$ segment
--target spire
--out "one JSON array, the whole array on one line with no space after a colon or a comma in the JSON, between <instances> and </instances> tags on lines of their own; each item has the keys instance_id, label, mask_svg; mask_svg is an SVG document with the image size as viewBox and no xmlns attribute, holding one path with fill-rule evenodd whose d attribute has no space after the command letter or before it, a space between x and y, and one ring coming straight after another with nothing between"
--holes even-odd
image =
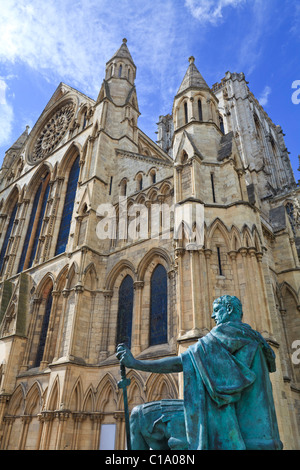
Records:
<instances>
[{"instance_id":1,"label":"spire","mask_svg":"<svg viewBox=\"0 0 300 470\"><path fill-rule=\"evenodd\" d=\"M199 88L203 89L204 88L209 90L209 88L207 84L195 65L194 63L195 59L192 55L189 59L190 64L184 77L179 89L177 93L177 95L185 91L189 88Z\"/></svg>"},{"instance_id":2,"label":"spire","mask_svg":"<svg viewBox=\"0 0 300 470\"><path fill-rule=\"evenodd\" d=\"M24 131L18 138L15 142L10 148L9 150L19 150L23 145L28 136L29 126L27 125L25 130Z\"/></svg>"},{"instance_id":3,"label":"spire","mask_svg":"<svg viewBox=\"0 0 300 470\"><path fill-rule=\"evenodd\" d=\"M126 59L128 60L135 66L131 55L127 46L127 40L128 39L124 38L120 47L117 51L107 63L108 64L112 61L118 58L119 59Z\"/></svg>"}]
</instances>

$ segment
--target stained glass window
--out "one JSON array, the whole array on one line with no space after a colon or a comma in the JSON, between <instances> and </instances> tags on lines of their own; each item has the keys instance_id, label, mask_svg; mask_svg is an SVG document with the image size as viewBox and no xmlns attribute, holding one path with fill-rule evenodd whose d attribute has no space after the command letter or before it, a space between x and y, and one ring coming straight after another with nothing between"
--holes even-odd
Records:
<instances>
[{"instance_id":1,"label":"stained glass window","mask_svg":"<svg viewBox=\"0 0 300 470\"><path fill-rule=\"evenodd\" d=\"M26 256L30 239L32 232L33 227L38 205L40 199L42 188L42 183L41 183L35 195L35 196L30 217L27 231L25 239L19 264L18 271L19 272L23 271Z\"/></svg>"},{"instance_id":2,"label":"stained glass window","mask_svg":"<svg viewBox=\"0 0 300 470\"><path fill-rule=\"evenodd\" d=\"M35 258L42 226L43 221L45 213L47 202L49 194L50 188L49 182L48 182L43 194L41 194L42 200L42 201L38 203L41 204L39 214L37 214L38 219L34 235L34 237L28 264L28 267L31 267Z\"/></svg>"},{"instance_id":3,"label":"stained glass window","mask_svg":"<svg viewBox=\"0 0 300 470\"><path fill-rule=\"evenodd\" d=\"M119 289L118 319L117 332L117 344L124 343L130 348L131 344L132 321L133 303L133 280L130 275L127 275L122 282Z\"/></svg>"},{"instance_id":4,"label":"stained glass window","mask_svg":"<svg viewBox=\"0 0 300 470\"><path fill-rule=\"evenodd\" d=\"M151 279L151 289L150 293L151 297L150 304L150 345L162 344L167 342L167 273L164 267L159 263L153 272Z\"/></svg>"},{"instance_id":5,"label":"stained glass window","mask_svg":"<svg viewBox=\"0 0 300 470\"><path fill-rule=\"evenodd\" d=\"M16 203L13 208L10 218L8 227L6 233L3 243L0 255L0 272L1 272L3 265L5 255L7 247L12 230L16 214L17 210L17 203Z\"/></svg>"},{"instance_id":6,"label":"stained glass window","mask_svg":"<svg viewBox=\"0 0 300 470\"><path fill-rule=\"evenodd\" d=\"M42 324L39 342L36 358L35 362L34 367L38 367L43 358L44 351L46 340L48 327L49 323L50 315L52 304L52 289L51 289L47 297L45 311Z\"/></svg>"},{"instance_id":7,"label":"stained glass window","mask_svg":"<svg viewBox=\"0 0 300 470\"><path fill-rule=\"evenodd\" d=\"M64 252L68 241L69 234L72 216L77 186L79 175L80 168L79 163L79 155L74 162L70 171L66 194L65 199L64 207L61 221L59 233L57 242L55 255L57 255Z\"/></svg>"}]
</instances>

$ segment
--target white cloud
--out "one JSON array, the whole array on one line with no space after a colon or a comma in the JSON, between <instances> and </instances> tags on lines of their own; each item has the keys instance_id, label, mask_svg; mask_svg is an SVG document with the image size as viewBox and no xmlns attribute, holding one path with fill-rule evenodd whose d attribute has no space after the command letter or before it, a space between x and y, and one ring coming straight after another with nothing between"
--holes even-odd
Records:
<instances>
[{"instance_id":1,"label":"white cloud","mask_svg":"<svg viewBox=\"0 0 300 470\"><path fill-rule=\"evenodd\" d=\"M0 46L0 61L8 63L22 62L43 74L45 78L53 82L63 81L78 88L93 97L97 96L104 74L105 63L121 45L123 37L127 37L129 48L136 63L142 58L144 65L148 59L148 68L152 74L155 71L160 74L170 53L168 46L175 36L174 21L178 21L174 15L175 8L172 0L144 2L137 0L125 0L121 2L113 0L49 0L42 2L38 0L0 0L1 5L0 26L1 37Z\"/></svg>"},{"instance_id":2,"label":"white cloud","mask_svg":"<svg viewBox=\"0 0 300 470\"><path fill-rule=\"evenodd\" d=\"M270 95L272 90L271 89L269 86L265 86L265 87L262 93L258 99L259 103L263 106L266 106L268 102L269 96Z\"/></svg>"},{"instance_id":3,"label":"white cloud","mask_svg":"<svg viewBox=\"0 0 300 470\"><path fill-rule=\"evenodd\" d=\"M193 16L202 23L210 23L213 25L218 25L223 18L223 10L227 7L238 7L247 0L185 0L185 5L190 11Z\"/></svg>"},{"instance_id":4,"label":"white cloud","mask_svg":"<svg viewBox=\"0 0 300 470\"><path fill-rule=\"evenodd\" d=\"M10 141L12 131L13 119L14 115L13 112L13 108L11 104L7 100L7 94L8 86L4 79L0 77L0 145L7 145Z\"/></svg>"}]
</instances>

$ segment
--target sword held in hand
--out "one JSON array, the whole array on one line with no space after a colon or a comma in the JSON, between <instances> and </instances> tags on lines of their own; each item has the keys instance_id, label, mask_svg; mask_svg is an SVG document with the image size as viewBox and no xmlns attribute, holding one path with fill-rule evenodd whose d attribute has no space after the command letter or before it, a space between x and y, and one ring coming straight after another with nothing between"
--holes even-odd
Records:
<instances>
[{"instance_id":1,"label":"sword held in hand","mask_svg":"<svg viewBox=\"0 0 300 470\"><path fill-rule=\"evenodd\" d=\"M118 383L118 387L123 390L123 399L124 403L125 421L126 430L127 446L127 450L131 450L131 440L130 433L129 414L128 403L127 392L127 388L130 384L130 379L126 379L126 370L124 365L120 364L121 379Z\"/></svg>"}]
</instances>

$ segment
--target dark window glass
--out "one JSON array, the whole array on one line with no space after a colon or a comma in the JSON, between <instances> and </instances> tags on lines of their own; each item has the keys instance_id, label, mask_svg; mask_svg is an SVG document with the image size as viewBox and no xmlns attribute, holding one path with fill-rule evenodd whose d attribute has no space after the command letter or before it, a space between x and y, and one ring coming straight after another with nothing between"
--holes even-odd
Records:
<instances>
[{"instance_id":1,"label":"dark window glass","mask_svg":"<svg viewBox=\"0 0 300 470\"><path fill-rule=\"evenodd\" d=\"M187 103L184 103L184 107L185 119L185 123L188 123L188 112Z\"/></svg>"},{"instance_id":2,"label":"dark window glass","mask_svg":"<svg viewBox=\"0 0 300 470\"><path fill-rule=\"evenodd\" d=\"M202 104L200 98L198 101L198 111L199 121L202 121L203 117L202 116Z\"/></svg>"},{"instance_id":3,"label":"dark window glass","mask_svg":"<svg viewBox=\"0 0 300 470\"><path fill-rule=\"evenodd\" d=\"M167 342L167 273L164 267L159 264L153 272L151 279L151 290L150 313L150 345L162 344Z\"/></svg>"},{"instance_id":4,"label":"dark window glass","mask_svg":"<svg viewBox=\"0 0 300 470\"><path fill-rule=\"evenodd\" d=\"M217 247L218 264L219 270L219 275L223 276L221 275L223 275L222 269L221 254L220 247Z\"/></svg>"},{"instance_id":5,"label":"dark window glass","mask_svg":"<svg viewBox=\"0 0 300 470\"><path fill-rule=\"evenodd\" d=\"M31 236L35 218L41 194L42 188L42 183L41 183L37 191L35 196L31 213L28 227L26 235L20 260L18 270L20 273L23 269L27 252L30 239Z\"/></svg>"},{"instance_id":6,"label":"dark window glass","mask_svg":"<svg viewBox=\"0 0 300 470\"><path fill-rule=\"evenodd\" d=\"M222 117L220 117L220 129L224 135L225 132L224 129L224 122Z\"/></svg>"},{"instance_id":7,"label":"dark window glass","mask_svg":"<svg viewBox=\"0 0 300 470\"><path fill-rule=\"evenodd\" d=\"M57 255L64 252L68 241L69 234L72 216L75 197L76 193L80 167L79 164L79 155L74 162L70 171L65 200L63 212L60 227L56 248L55 255Z\"/></svg>"},{"instance_id":8,"label":"dark window glass","mask_svg":"<svg viewBox=\"0 0 300 470\"><path fill-rule=\"evenodd\" d=\"M45 312L44 314L42 326L40 336L38 348L35 362L34 367L38 367L43 357L46 340L48 327L49 323L50 315L52 304L52 288L48 295L46 302Z\"/></svg>"},{"instance_id":9,"label":"dark window glass","mask_svg":"<svg viewBox=\"0 0 300 470\"><path fill-rule=\"evenodd\" d=\"M42 201L40 210L39 212L37 224L34 236L34 239L30 255L29 264L28 262L28 267L31 267L35 258L36 253L42 226L43 221L45 213L47 202L49 194L50 188L49 181L45 189Z\"/></svg>"},{"instance_id":10,"label":"dark window glass","mask_svg":"<svg viewBox=\"0 0 300 470\"><path fill-rule=\"evenodd\" d=\"M122 282L119 291L118 317L117 334L117 344L124 343L130 348L131 344L132 321L133 303L133 281L131 276L127 275Z\"/></svg>"},{"instance_id":11,"label":"dark window glass","mask_svg":"<svg viewBox=\"0 0 300 470\"><path fill-rule=\"evenodd\" d=\"M12 230L16 214L17 210L17 203L16 203L13 208L10 218L8 227L6 233L3 243L0 255L0 272L1 272L3 265L5 255L7 247Z\"/></svg>"}]
</instances>

